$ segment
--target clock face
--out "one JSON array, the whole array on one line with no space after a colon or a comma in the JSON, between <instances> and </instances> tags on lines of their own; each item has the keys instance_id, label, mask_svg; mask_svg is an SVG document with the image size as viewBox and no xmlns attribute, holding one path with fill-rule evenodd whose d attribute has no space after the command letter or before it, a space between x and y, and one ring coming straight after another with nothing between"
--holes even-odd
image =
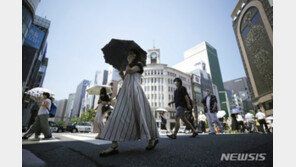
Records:
<instances>
[{"instance_id":1,"label":"clock face","mask_svg":"<svg viewBox=\"0 0 296 167\"><path fill-rule=\"evenodd\" d=\"M157 53L153 52L151 54L151 58L154 59L155 59L157 55L155 54Z\"/></svg>"}]
</instances>

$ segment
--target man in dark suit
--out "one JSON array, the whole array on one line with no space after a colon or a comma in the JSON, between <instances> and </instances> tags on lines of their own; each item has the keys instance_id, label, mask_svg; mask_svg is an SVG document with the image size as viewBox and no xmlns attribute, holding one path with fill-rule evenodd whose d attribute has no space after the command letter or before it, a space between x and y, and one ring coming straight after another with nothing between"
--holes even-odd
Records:
<instances>
[{"instance_id":1,"label":"man in dark suit","mask_svg":"<svg viewBox=\"0 0 296 167\"><path fill-rule=\"evenodd\" d=\"M213 127L213 122L215 122L219 129L222 134L224 132L222 124L220 122L217 117L217 99L215 95L212 95L210 90L208 89L205 91L207 92L207 96L202 100L203 106L204 104L204 109L207 119L210 130L210 133L208 134L216 134L216 133Z\"/></svg>"}]
</instances>

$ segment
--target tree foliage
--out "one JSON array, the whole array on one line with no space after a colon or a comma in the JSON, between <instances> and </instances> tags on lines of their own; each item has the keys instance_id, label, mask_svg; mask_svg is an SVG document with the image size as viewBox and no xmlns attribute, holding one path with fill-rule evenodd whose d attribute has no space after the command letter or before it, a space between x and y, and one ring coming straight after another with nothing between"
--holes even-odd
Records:
<instances>
[{"instance_id":1,"label":"tree foliage","mask_svg":"<svg viewBox=\"0 0 296 167\"><path fill-rule=\"evenodd\" d=\"M70 121L70 124L73 124L75 122L93 122L96 114L96 111L93 109L88 109L88 110L82 113L80 117L74 118L73 117Z\"/></svg>"},{"instance_id":2,"label":"tree foliage","mask_svg":"<svg viewBox=\"0 0 296 167\"><path fill-rule=\"evenodd\" d=\"M78 118L73 118L68 122L71 124L73 124L75 122L81 122L81 121L80 117L76 117Z\"/></svg>"},{"instance_id":3,"label":"tree foliage","mask_svg":"<svg viewBox=\"0 0 296 167\"><path fill-rule=\"evenodd\" d=\"M96 114L96 111L93 109L88 109L88 110L82 113L80 119L81 117L81 121L84 122L93 122Z\"/></svg>"},{"instance_id":4,"label":"tree foliage","mask_svg":"<svg viewBox=\"0 0 296 167\"><path fill-rule=\"evenodd\" d=\"M64 127L65 125L66 127L66 122L64 121L58 121L57 124Z\"/></svg>"}]
</instances>

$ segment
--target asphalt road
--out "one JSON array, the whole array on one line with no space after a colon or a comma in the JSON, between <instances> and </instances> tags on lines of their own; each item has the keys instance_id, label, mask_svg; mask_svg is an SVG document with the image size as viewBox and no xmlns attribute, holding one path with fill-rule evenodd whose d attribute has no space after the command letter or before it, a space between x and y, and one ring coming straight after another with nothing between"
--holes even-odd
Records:
<instances>
[{"instance_id":1,"label":"asphalt road","mask_svg":"<svg viewBox=\"0 0 296 167\"><path fill-rule=\"evenodd\" d=\"M147 142L143 141L133 142L123 142L119 144L119 149L120 153L118 154L103 158L99 156L99 152L107 148L111 142L99 140L94 140L93 138L96 134L81 134L63 133L61 134L54 134L56 140L46 141L23 141L23 149L29 150L51 167L74 167L117 166L133 166L137 167L142 166L163 166L175 166L179 167L202 166L208 167L213 166L246 166L250 167L259 166L273 166L273 138L272 134L234 134L212 135L200 135L195 138L191 138L188 136L180 136L175 140L170 139L163 135L159 140L160 141L155 150L147 151L145 149ZM242 162L238 161L221 161L221 153L267 153L265 161L246 161Z\"/></svg>"}]
</instances>

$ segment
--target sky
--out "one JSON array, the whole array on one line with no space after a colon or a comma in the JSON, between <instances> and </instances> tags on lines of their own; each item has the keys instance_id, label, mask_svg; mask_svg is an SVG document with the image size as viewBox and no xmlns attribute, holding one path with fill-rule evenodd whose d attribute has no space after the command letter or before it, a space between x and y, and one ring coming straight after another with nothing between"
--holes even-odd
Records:
<instances>
[{"instance_id":1,"label":"sky","mask_svg":"<svg viewBox=\"0 0 296 167\"><path fill-rule=\"evenodd\" d=\"M204 41L206 41L217 50L223 81L227 81L246 76L240 55L232 26L232 20L230 16L238 0L168 0L89 0L85 1L63 0L41 0L36 12L36 14L42 17L46 17L51 23L47 40L48 44L47 53L49 60L48 66L43 86L44 87L54 92L56 99L61 99L68 98L68 95L75 92L78 85L83 79L93 80L95 75L95 71L102 71L110 66L105 63L101 49L106 44L113 38L133 40L137 43L145 50L153 48L153 44L160 49L160 62L172 66L184 60L183 53L187 50Z\"/></svg>"}]
</instances>

